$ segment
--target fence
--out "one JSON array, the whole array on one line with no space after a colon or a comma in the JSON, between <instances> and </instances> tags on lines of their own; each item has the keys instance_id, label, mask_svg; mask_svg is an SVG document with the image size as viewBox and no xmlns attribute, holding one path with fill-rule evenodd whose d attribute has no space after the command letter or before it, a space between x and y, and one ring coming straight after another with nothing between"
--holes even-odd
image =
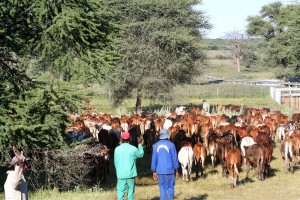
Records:
<instances>
[{"instance_id":1,"label":"fence","mask_svg":"<svg viewBox=\"0 0 300 200\"><path fill-rule=\"evenodd\" d=\"M190 98L240 98L246 97L244 98L261 97L265 97L269 95L269 87L260 85L240 83L218 83L220 84L195 85L186 85L178 86L174 91L174 95L173 97L177 98L181 98L185 97Z\"/></svg>"},{"instance_id":2,"label":"fence","mask_svg":"<svg viewBox=\"0 0 300 200\"><path fill-rule=\"evenodd\" d=\"M300 110L300 88L282 88L270 87L270 94L273 100L275 100L277 103L286 105L293 109Z\"/></svg>"}]
</instances>

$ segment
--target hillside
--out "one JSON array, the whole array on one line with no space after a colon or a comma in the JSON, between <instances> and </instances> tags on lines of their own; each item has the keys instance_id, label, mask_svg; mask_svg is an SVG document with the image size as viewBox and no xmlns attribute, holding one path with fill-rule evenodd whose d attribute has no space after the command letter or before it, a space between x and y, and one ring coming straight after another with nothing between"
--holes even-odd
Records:
<instances>
[{"instance_id":1,"label":"hillside","mask_svg":"<svg viewBox=\"0 0 300 200\"><path fill-rule=\"evenodd\" d=\"M265 68L261 63L257 63L257 65L251 65L247 69L243 63L241 63L241 72L238 74L237 69L236 62L234 58L234 46L232 40L220 39L206 39L204 44L207 46L207 52L208 60L206 64L203 69L204 74L213 76L221 78L232 78L255 79L274 79L275 77L274 69ZM256 39L247 39L249 40L243 39L245 40L241 40L241 51L251 48L258 54L258 49L264 48L262 40Z\"/></svg>"},{"instance_id":2,"label":"hillside","mask_svg":"<svg viewBox=\"0 0 300 200\"><path fill-rule=\"evenodd\" d=\"M215 39L208 39L203 42L206 47L207 57L207 61L204 66L201 67L200 71L202 72L201 76L195 76L194 81L190 84L180 85L174 88L170 101L163 102L153 99L142 99L142 109L151 112L160 112L161 109L166 109L162 107L167 105L169 109L177 105L188 105L190 103L201 106L203 99L208 99L213 105L224 104L233 104L256 107L270 107L274 109L279 109L289 113L292 111L284 106L279 105L270 98L268 86L249 84L242 84L214 81L202 77L205 75L225 79L244 79L248 80L259 79L276 79L274 69L265 68L259 64L258 65L247 68L242 64L240 73L237 73L236 66L233 55L233 46L229 40ZM106 112L118 115L125 113L130 114L134 112L135 100L133 99L127 99L118 107L114 107L110 104L109 97L109 89L102 85L95 84L90 86L85 90L80 89L81 93L86 97L91 99L90 105L94 106L99 112ZM255 47L255 49L264 48L261 40L245 40L244 42Z\"/></svg>"}]
</instances>

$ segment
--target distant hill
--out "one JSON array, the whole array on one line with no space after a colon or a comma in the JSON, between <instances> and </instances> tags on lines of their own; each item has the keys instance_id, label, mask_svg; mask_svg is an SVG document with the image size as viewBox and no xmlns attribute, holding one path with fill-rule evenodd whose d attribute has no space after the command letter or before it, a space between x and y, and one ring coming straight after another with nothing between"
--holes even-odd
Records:
<instances>
[{"instance_id":1,"label":"distant hill","mask_svg":"<svg viewBox=\"0 0 300 200\"><path fill-rule=\"evenodd\" d=\"M245 34L239 33L229 33L231 34L227 34L219 38L220 39L227 40L236 38L241 39L247 38L246 39L249 37Z\"/></svg>"},{"instance_id":2,"label":"distant hill","mask_svg":"<svg viewBox=\"0 0 300 200\"><path fill-rule=\"evenodd\" d=\"M236 33L230 33L223 36L218 39L236 39L234 38L241 39L247 39L251 38L249 35L235 32Z\"/></svg>"}]
</instances>

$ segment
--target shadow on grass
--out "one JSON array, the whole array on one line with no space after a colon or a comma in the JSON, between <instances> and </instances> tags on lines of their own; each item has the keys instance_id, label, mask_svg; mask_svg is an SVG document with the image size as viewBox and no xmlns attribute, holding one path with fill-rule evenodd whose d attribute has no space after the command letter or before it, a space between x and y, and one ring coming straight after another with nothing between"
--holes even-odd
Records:
<instances>
[{"instance_id":1,"label":"shadow on grass","mask_svg":"<svg viewBox=\"0 0 300 200\"><path fill-rule=\"evenodd\" d=\"M216 169L211 169L213 170L210 170L206 173L210 175L213 174L218 174L220 172Z\"/></svg>"},{"instance_id":2,"label":"shadow on grass","mask_svg":"<svg viewBox=\"0 0 300 200\"><path fill-rule=\"evenodd\" d=\"M251 183L256 182L254 180L248 177L248 178L243 179L239 181L239 184L244 185L248 183Z\"/></svg>"},{"instance_id":3,"label":"shadow on grass","mask_svg":"<svg viewBox=\"0 0 300 200\"><path fill-rule=\"evenodd\" d=\"M185 200L204 200L208 198L208 195L206 194L201 194L201 195L194 197L188 198L183 199ZM158 200L161 198L159 197L153 197L155 198L151 198L151 200ZM175 194L175 199L177 199L176 196Z\"/></svg>"},{"instance_id":4,"label":"shadow on grass","mask_svg":"<svg viewBox=\"0 0 300 200\"><path fill-rule=\"evenodd\" d=\"M199 175L201 176L197 177L196 176L191 178L192 181L196 181L200 179L201 180L202 179L206 179L207 175L206 174L202 174L204 175Z\"/></svg>"},{"instance_id":5,"label":"shadow on grass","mask_svg":"<svg viewBox=\"0 0 300 200\"><path fill-rule=\"evenodd\" d=\"M219 84L224 82L225 81L220 79L218 80L214 80L202 83L197 84L199 85L206 85Z\"/></svg>"},{"instance_id":6,"label":"shadow on grass","mask_svg":"<svg viewBox=\"0 0 300 200\"><path fill-rule=\"evenodd\" d=\"M153 197L155 198L151 198L151 200L160 200L160 197Z\"/></svg>"},{"instance_id":7,"label":"shadow on grass","mask_svg":"<svg viewBox=\"0 0 300 200\"><path fill-rule=\"evenodd\" d=\"M203 200L207 199L208 195L207 194L203 194L196 197L192 197L184 200Z\"/></svg>"},{"instance_id":8,"label":"shadow on grass","mask_svg":"<svg viewBox=\"0 0 300 200\"><path fill-rule=\"evenodd\" d=\"M266 174L266 178L270 178L276 176L276 172L280 171L280 170L272 168L271 167L268 174Z\"/></svg>"}]
</instances>

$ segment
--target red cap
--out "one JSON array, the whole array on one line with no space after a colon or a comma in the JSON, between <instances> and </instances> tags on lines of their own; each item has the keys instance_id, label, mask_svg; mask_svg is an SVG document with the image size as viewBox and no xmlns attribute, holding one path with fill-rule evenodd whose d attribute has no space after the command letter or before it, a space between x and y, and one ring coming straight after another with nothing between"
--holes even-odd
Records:
<instances>
[{"instance_id":1,"label":"red cap","mask_svg":"<svg viewBox=\"0 0 300 200\"><path fill-rule=\"evenodd\" d=\"M121 137L122 139L126 140L130 138L130 133L126 132L122 132Z\"/></svg>"}]
</instances>

